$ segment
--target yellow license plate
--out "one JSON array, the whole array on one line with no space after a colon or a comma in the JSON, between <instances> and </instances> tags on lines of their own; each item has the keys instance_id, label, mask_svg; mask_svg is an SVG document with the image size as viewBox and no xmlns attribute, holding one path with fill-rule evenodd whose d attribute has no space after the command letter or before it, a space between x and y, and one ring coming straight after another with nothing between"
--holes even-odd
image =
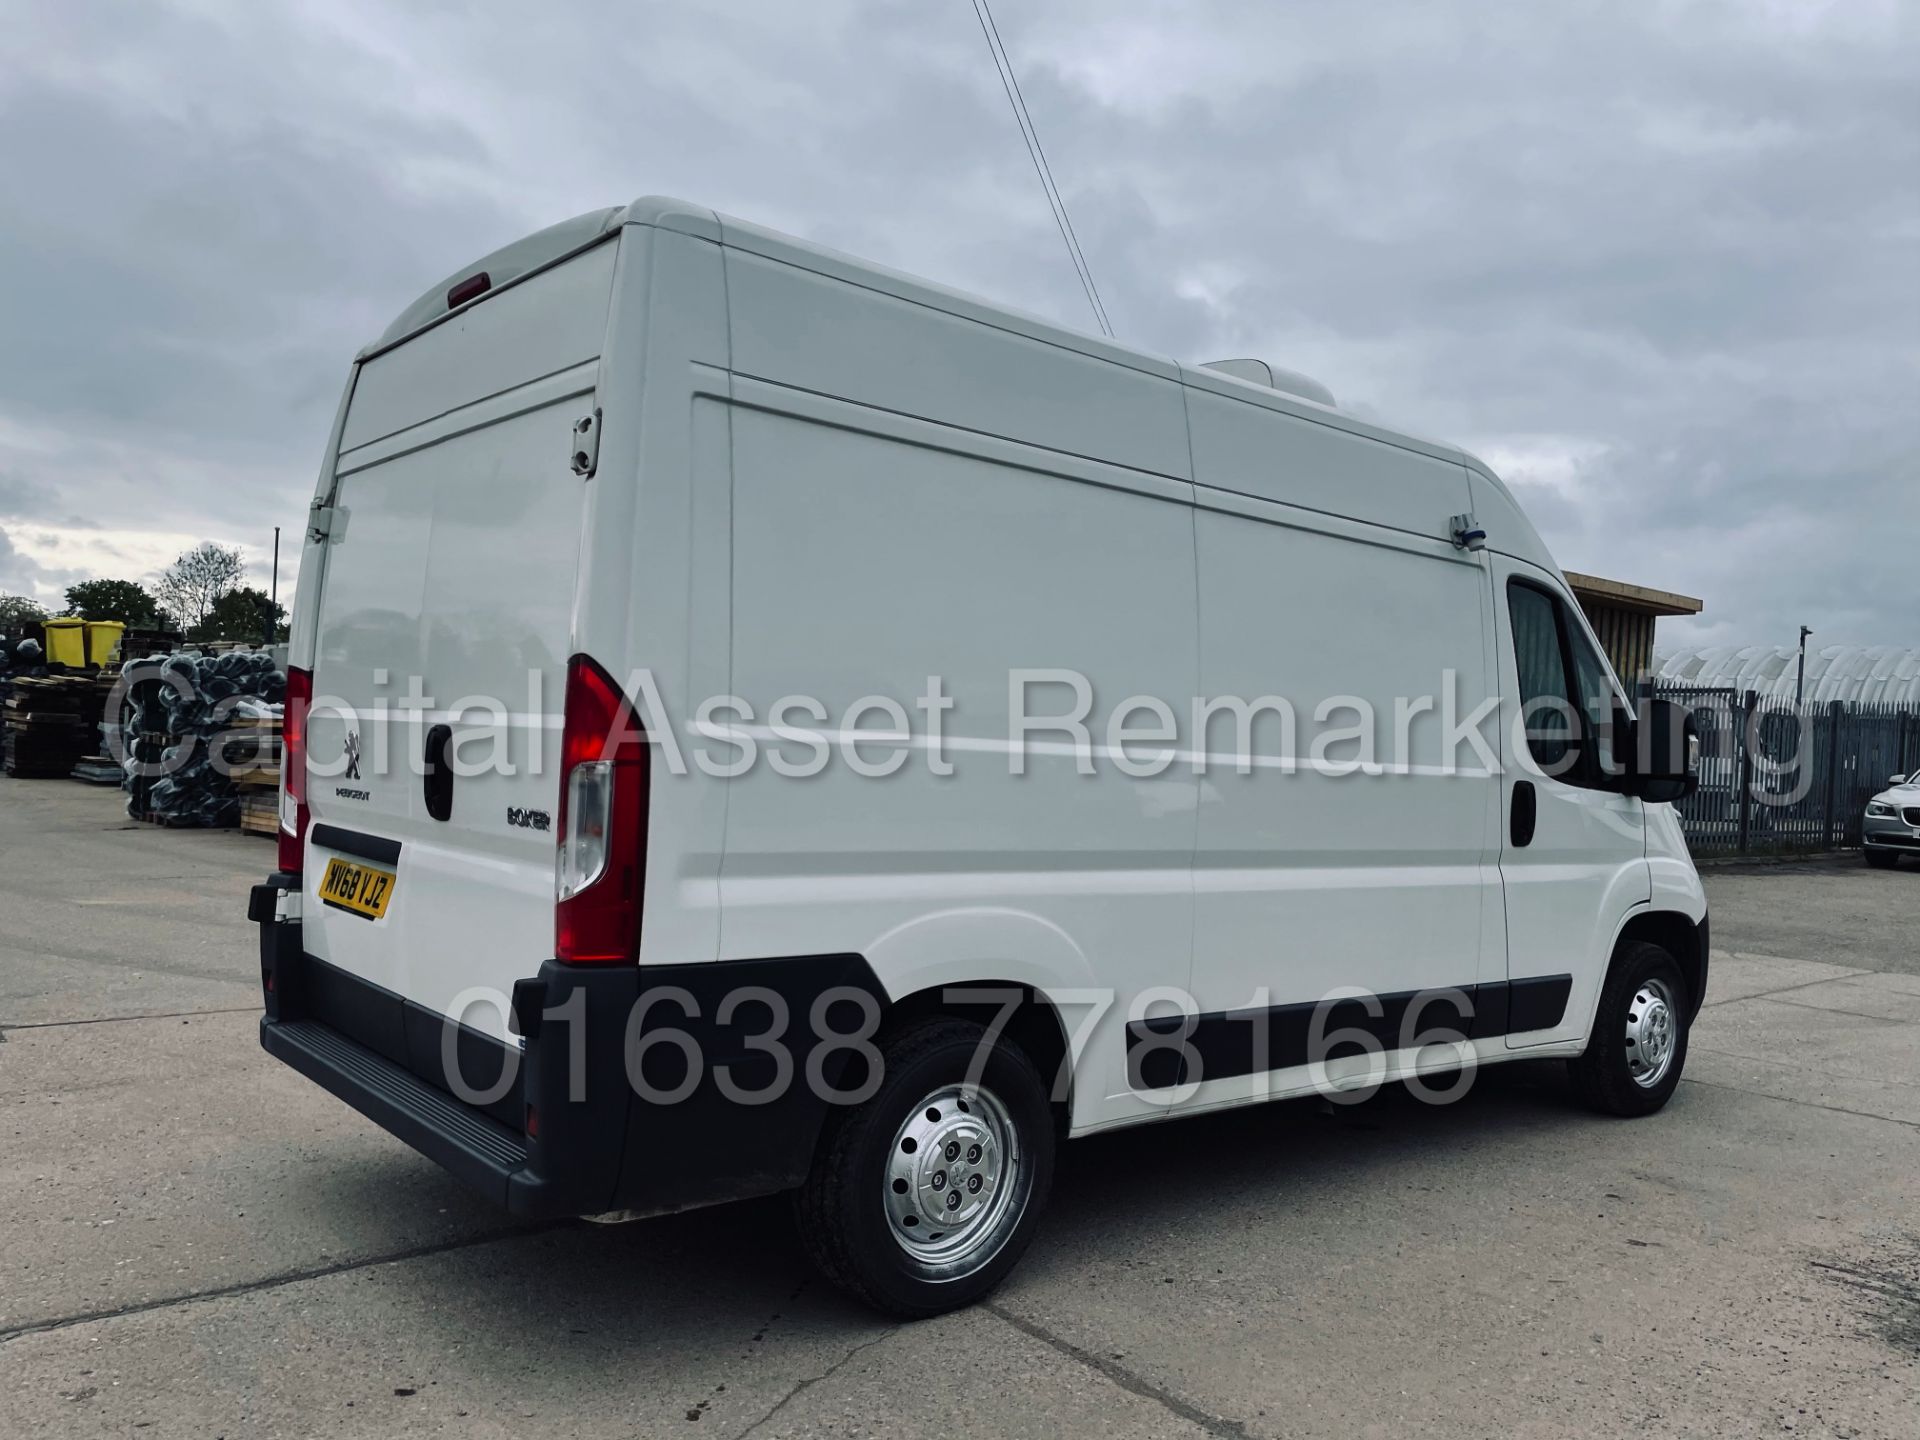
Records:
<instances>
[{"instance_id":1,"label":"yellow license plate","mask_svg":"<svg viewBox=\"0 0 1920 1440\"><path fill-rule=\"evenodd\" d=\"M378 919L383 916L393 893L396 876L388 871L335 858L330 860L319 890L319 897L324 903L370 919Z\"/></svg>"}]
</instances>

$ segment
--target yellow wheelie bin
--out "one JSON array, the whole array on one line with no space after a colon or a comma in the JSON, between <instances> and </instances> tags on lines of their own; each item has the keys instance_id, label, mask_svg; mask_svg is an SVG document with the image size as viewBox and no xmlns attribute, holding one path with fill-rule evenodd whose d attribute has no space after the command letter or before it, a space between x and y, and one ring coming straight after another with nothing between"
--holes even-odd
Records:
<instances>
[{"instance_id":1,"label":"yellow wheelie bin","mask_svg":"<svg viewBox=\"0 0 1920 1440\"><path fill-rule=\"evenodd\" d=\"M98 666L108 664L117 653L125 628L124 621L89 621L85 623L86 641L86 663Z\"/></svg>"},{"instance_id":2,"label":"yellow wheelie bin","mask_svg":"<svg viewBox=\"0 0 1920 1440\"><path fill-rule=\"evenodd\" d=\"M60 665L78 668L86 664L86 621L76 617L60 617L43 621L46 662L51 665Z\"/></svg>"}]
</instances>

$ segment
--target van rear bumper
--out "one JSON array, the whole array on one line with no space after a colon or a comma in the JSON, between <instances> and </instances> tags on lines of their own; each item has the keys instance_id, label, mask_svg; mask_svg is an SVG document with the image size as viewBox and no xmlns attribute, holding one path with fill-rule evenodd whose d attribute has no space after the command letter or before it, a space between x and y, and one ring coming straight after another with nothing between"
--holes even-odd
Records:
<instances>
[{"instance_id":1,"label":"van rear bumper","mask_svg":"<svg viewBox=\"0 0 1920 1440\"><path fill-rule=\"evenodd\" d=\"M264 1012L260 1027L261 1047L516 1216L551 1219L613 1210L627 1138L629 1095L621 1059L624 1024L638 992L633 967L574 968L547 961L539 973L547 1012L569 1016L542 1024L518 1047L457 1024L304 952L301 923L274 918L275 900L289 878L278 875L253 891L249 914L259 923Z\"/></svg>"},{"instance_id":2,"label":"van rear bumper","mask_svg":"<svg viewBox=\"0 0 1920 1440\"><path fill-rule=\"evenodd\" d=\"M511 995L517 1046L465 1027L304 951L301 922L277 918L277 900L298 878L278 873L251 893L248 917L258 923L265 1014L260 1027L262 1048L519 1217L550 1218L613 1212L662 1213L789 1189L804 1179L830 1105L860 1092L862 1011L876 1024L886 998L862 956L838 954L661 966L568 966L549 959Z\"/></svg>"}]
</instances>

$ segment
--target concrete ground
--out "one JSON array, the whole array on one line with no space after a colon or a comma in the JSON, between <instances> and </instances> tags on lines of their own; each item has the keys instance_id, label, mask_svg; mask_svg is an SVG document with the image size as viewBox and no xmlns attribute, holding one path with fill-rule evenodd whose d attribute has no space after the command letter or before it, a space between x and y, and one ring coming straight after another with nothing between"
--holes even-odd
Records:
<instances>
[{"instance_id":1,"label":"concrete ground","mask_svg":"<svg viewBox=\"0 0 1920 1440\"><path fill-rule=\"evenodd\" d=\"M1054 1435L1377 1436L1920 1435L1920 867L1871 873L1857 862L1710 872L1718 952L1685 1083L1663 1115L1636 1123L1576 1111L1546 1064L1488 1070L1465 1102L1435 1110L1394 1093L1331 1116L1297 1103L1069 1146L1047 1224L1017 1274L987 1306L902 1328L847 1303L809 1274L777 1201L625 1226L518 1228L351 1111L260 1053L246 886L272 862L263 839L129 825L113 795L62 782L0 783L0 1434L149 1436Z\"/></svg>"}]
</instances>

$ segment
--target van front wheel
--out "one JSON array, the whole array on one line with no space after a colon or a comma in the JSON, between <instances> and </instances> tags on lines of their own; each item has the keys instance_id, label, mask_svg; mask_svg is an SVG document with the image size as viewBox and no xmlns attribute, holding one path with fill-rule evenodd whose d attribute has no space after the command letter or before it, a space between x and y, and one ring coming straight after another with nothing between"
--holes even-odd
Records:
<instances>
[{"instance_id":1,"label":"van front wheel","mask_svg":"<svg viewBox=\"0 0 1920 1440\"><path fill-rule=\"evenodd\" d=\"M1585 1054L1567 1063L1575 1091L1586 1104L1603 1113L1624 1116L1648 1115L1663 1107L1677 1087L1686 1057L1692 1005L1688 988L1672 955L1657 945L1638 941L1622 949L1603 987Z\"/></svg>"},{"instance_id":2,"label":"van front wheel","mask_svg":"<svg viewBox=\"0 0 1920 1440\"><path fill-rule=\"evenodd\" d=\"M986 1295L1011 1270L1028 1243L1051 1184L1054 1138L1045 1085L1027 1055L1004 1038L988 1046L982 1026L962 1020L936 1019L912 1025L881 1045L884 1078L872 1098L830 1116L811 1173L794 1200L798 1229L813 1260L835 1285L878 1309L905 1318L924 1318L966 1305Z\"/></svg>"}]
</instances>

